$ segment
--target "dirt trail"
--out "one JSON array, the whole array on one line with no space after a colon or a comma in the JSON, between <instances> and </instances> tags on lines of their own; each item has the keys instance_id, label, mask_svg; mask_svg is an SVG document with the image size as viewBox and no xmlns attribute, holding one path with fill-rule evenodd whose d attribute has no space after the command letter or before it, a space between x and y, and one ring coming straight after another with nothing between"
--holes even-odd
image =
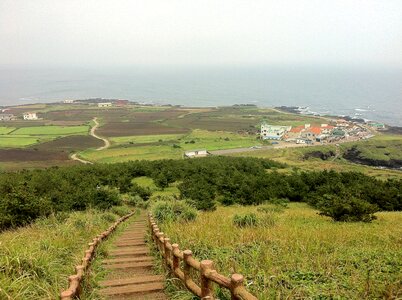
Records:
<instances>
[{"instance_id":1,"label":"dirt trail","mask_svg":"<svg viewBox=\"0 0 402 300\"><path fill-rule=\"evenodd\" d=\"M93 121L96 124L91 128L90 132L90 135L97 139L102 140L104 143L104 145L96 149L98 151L100 151L106 149L110 147L110 141L105 138L98 136L95 132L96 130L99 126L100 125L98 121L97 122L97 117L95 117L94 116ZM79 158L77 153L73 153L70 158L73 160L78 161L85 164L93 164L92 162Z\"/></svg>"},{"instance_id":2,"label":"dirt trail","mask_svg":"<svg viewBox=\"0 0 402 300\"><path fill-rule=\"evenodd\" d=\"M97 121L97 117L94 117L93 122L96 124L91 128L90 133L90 135L94 137L103 141L105 145L100 147L96 149L98 151L106 149L110 147L110 141L105 138L103 138L99 136L95 133L96 130L99 126L99 122Z\"/></svg>"},{"instance_id":3,"label":"dirt trail","mask_svg":"<svg viewBox=\"0 0 402 300\"><path fill-rule=\"evenodd\" d=\"M143 299L163 300L167 298L163 291L165 280L164 276L154 274L152 268L154 263L149 248L146 244L145 239L147 228L146 215L141 215L138 220L129 225L127 229L113 243L114 248L108 252L108 259L104 259L102 262L106 269L111 271L104 281L100 282L100 294L107 299Z\"/></svg>"},{"instance_id":4,"label":"dirt trail","mask_svg":"<svg viewBox=\"0 0 402 300\"><path fill-rule=\"evenodd\" d=\"M72 154L70 158L73 160L78 161L84 164L93 164L92 162L88 161L85 160L78 157L77 154L78 153L73 153L75 154Z\"/></svg>"}]
</instances>

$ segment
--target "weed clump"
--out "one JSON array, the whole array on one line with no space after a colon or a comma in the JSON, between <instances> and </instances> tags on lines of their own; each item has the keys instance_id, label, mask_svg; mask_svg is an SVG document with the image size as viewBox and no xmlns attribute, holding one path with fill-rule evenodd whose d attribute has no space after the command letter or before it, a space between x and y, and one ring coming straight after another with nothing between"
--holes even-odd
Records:
<instances>
[{"instance_id":1,"label":"weed clump","mask_svg":"<svg viewBox=\"0 0 402 300\"><path fill-rule=\"evenodd\" d=\"M165 201L162 200L155 202L151 209L154 217L160 222L173 221L192 221L196 219L197 215L197 210L193 207L189 205L184 201Z\"/></svg>"},{"instance_id":2,"label":"weed clump","mask_svg":"<svg viewBox=\"0 0 402 300\"><path fill-rule=\"evenodd\" d=\"M241 215L239 214L234 215L233 220L233 224L238 227L244 227L257 226L259 222L259 220L256 214L254 213L249 213Z\"/></svg>"},{"instance_id":3,"label":"weed clump","mask_svg":"<svg viewBox=\"0 0 402 300\"><path fill-rule=\"evenodd\" d=\"M273 212L265 212L267 213L256 215L258 214L253 213L239 214L235 214L233 218L233 224L238 227L242 228L247 227L253 227L258 226L269 227L275 225L275 216L271 213Z\"/></svg>"},{"instance_id":4,"label":"weed clump","mask_svg":"<svg viewBox=\"0 0 402 300\"><path fill-rule=\"evenodd\" d=\"M131 211L129 207L125 206L115 206L111 208L111 212L121 217L126 215L130 213Z\"/></svg>"},{"instance_id":5,"label":"weed clump","mask_svg":"<svg viewBox=\"0 0 402 300\"><path fill-rule=\"evenodd\" d=\"M144 209L147 209L149 206L149 201L147 200L145 200L138 195L133 195L135 196L131 196L125 201L127 205L136 207Z\"/></svg>"},{"instance_id":6,"label":"weed clump","mask_svg":"<svg viewBox=\"0 0 402 300\"><path fill-rule=\"evenodd\" d=\"M109 223L115 222L117 219L116 215L112 213L108 212L101 214L102 221L103 220Z\"/></svg>"}]
</instances>

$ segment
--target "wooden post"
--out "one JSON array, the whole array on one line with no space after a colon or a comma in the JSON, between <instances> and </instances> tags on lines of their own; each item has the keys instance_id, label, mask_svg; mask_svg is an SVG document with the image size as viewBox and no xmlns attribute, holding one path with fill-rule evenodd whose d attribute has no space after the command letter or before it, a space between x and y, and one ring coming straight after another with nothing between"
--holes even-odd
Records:
<instances>
[{"instance_id":1,"label":"wooden post","mask_svg":"<svg viewBox=\"0 0 402 300\"><path fill-rule=\"evenodd\" d=\"M164 238L164 234L163 232L159 232L157 236L158 247L160 252L162 255L163 257L165 253L164 248L164 242L163 244Z\"/></svg>"},{"instance_id":2,"label":"wooden post","mask_svg":"<svg viewBox=\"0 0 402 300\"><path fill-rule=\"evenodd\" d=\"M173 273L176 274L176 270L179 269L180 263L180 262L179 258L175 256L175 251L177 251L179 247L179 245L177 244L172 244L172 263Z\"/></svg>"},{"instance_id":3,"label":"wooden post","mask_svg":"<svg viewBox=\"0 0 402 300\"><path fill-rule=\"evenodd\" d=\"M190 270L191 272L191 267L188 263L188 259L192 257L192 251L190 250L184 250L183 253L183 263L184 261L183 270L185 283L187 284L187 282L190 278L191 280Z\"/></svg>"},{"instance_id":4,"label":"wooden post","mask_svg":"<svg viewBox=\"0 0 402 300\"><path fill-rule=\"evenodd\" d=\"M61 292L60 296L61 300L72 300L74 295L73 296L73 292L71 290L67 290L62 292Z\"/></svg>"},{"instance_id":5,"label":"wooden post","mask_svg":"<svg viewBox=\"0 0 402 300\"><path fill-rule=\"evenodd\" d=\"M167 267L170 267L170 251L168 247L167 248L167 243L171 242L170 241L170 238L165 237L163 240L164 253L165 263Z\"/></svg>"},{"instance_id":6,"label":"wooden post","mask_svg":"<svg viewBox=\"0 0 402 300\"><path fill-rule=\"evenodd\" d=\"M231 277L231 286L230 284L231 298L233 300L238 300L239 298L235 296L236 290L237 288L242 286L243 285L244 277L240 274L232 274Z\"/></svg>"},{"instance_id":7,"label":"wooden post","mask_svg":"<svg viewBox=\"0 0 402 300\"><path fill-rule=\"evenodd\" d=\"M200 281L201 285L201 299L208 299L213 300L214 298L213 296L212 283L206 276L207 273L213 269L213 261L209 260L202 260L200 264L201 272L200 272L201 277Z\"/></svg>"}]
</instances>

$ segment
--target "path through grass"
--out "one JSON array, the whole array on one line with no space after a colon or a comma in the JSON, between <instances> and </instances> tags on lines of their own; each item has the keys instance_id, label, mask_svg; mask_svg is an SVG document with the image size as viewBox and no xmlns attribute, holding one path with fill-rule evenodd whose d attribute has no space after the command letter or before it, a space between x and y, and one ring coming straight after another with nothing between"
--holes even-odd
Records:
<instances>
[{"instance_id":1,"label":"path through grass","mask_svg":"<svg viewBox=\"0 0 402 300\"><path fill-rule=\"evenodd\" d=\"M62 213L39 220L32 225L27 227L0 233L0 299L57 299L60 292L68 286L68 276L73 274L74 266L79 264L90 241L98 234L110 226L119 216L111 212L103 212L96 210L91 210L84 212Z\"/></svg>"}]
</instances>

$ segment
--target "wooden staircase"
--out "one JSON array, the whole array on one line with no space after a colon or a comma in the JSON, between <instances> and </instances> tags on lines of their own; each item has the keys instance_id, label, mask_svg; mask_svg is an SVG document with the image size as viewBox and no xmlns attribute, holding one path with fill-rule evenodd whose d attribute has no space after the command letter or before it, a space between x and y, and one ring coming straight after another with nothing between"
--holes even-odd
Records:
<instances>
[{"instance_id":1,"label":"wooden staircase","mask_svg":"<svg viewBox=\"0 0 402 300\"><path fill-rule=\"evenodd\" d=\"M109 252L108 259L103 260L104 267L110 271L108 278L100 283L101 287L100 294L106 299L121 299L162 300L167 298L163 291L165 279L162 275L154 275L152 269L154 261L149 249L145 241L145 236L147 229L146 215L141 215L138 220L129 225L120 237L117 238L114 244L115 248Z\"/></svg>"}]
</instances>

